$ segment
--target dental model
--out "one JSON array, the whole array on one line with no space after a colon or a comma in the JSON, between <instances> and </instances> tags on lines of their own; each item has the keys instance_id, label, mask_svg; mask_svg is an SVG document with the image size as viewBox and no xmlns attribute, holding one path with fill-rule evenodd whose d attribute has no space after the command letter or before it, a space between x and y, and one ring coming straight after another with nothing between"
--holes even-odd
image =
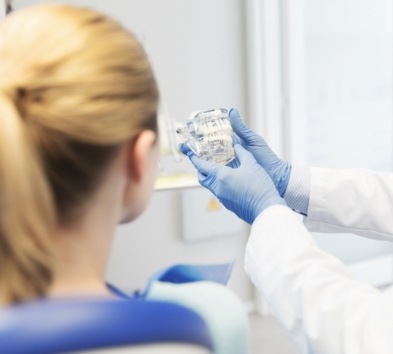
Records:
<instances>
[{"instance_id":1,"label":"dental model","mask_svg":"<svg viewBox=\"0 0 393 354\"><path fill-rule=\"evenodd\" d=\"M183 138L184 142L199 158L216 163L225 165L232 161L235 157L233 146L233 130L230 123L227 109L220 108L218 109L203 111L197 113L187 122L185 126L177 129L176 132Z\"/></svg>"}]
</instances>

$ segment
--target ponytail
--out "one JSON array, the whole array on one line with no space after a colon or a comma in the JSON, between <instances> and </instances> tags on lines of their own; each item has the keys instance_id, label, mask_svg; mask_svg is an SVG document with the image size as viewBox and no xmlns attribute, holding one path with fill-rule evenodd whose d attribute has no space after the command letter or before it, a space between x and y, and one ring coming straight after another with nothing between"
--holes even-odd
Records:
<instances>
[{"instance_id":1,"label":"ponytail","mask_svg":"<svg viewBox=\"0 0 393 354\"><path fill-rule=\"evenodd\" d=\"M129 141L143 130L151 129L157 132L156 114L158 101L158 89L148 60L136 38L115 21L93 10L69 5L50 5L40 4L17 12L0 24L0 304L11 304L47 294L56 270L54 261L63 262L56 251L55 237L62 228L74 226L83 219L89 201L106 176L108 169L124 142Z\"/></svg>"},{"instance_id":2,"label":"ponytail","mask_svg":"<svg viewBox=\"0 0 393 354\"><path fill-rule=\"evenodd\" d=\"M44 295L52 279L53 265L53 249L52 234L55 223L55 213L49 187L42 168L40 159L26 125L17 108L12 95L0 89L0 304L9 304Z\"/></svg>"}]
</instances>

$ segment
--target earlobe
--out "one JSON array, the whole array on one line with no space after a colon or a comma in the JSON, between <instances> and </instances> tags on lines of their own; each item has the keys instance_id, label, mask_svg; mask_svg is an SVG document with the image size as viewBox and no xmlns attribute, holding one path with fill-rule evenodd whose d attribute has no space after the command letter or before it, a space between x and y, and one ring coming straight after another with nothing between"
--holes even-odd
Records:
<instances>
[{"instance_id":1,"label":"earlobe","mask_svg":"<svg viewBox=\"0 0 393 354\"><path fill-rule=\"evenodd\" d=\"M127 172L130 178L134 182L139 183L143 176L149 165L149 160L151 157L150 153L156 142L156 133L150 130L144 130L133 139L129 144L127 156Z\"/></svg>"}]
</instances>

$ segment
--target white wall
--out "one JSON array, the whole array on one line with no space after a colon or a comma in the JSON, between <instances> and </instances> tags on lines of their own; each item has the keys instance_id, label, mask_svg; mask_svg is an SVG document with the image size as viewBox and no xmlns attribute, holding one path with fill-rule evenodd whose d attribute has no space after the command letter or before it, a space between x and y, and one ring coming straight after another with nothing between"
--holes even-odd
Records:
<instances>
[{"instance_id":1,"label":"white wall","mask_svg":"<svg viewBox=\"0 0 393 354\"><path fill-rule=\"evenodd\" d=\"M191 111L198 109L208 109L216 107L237 107L244 112L246 107L245 60L243 10L242 0L127 0L87 0L73 1L69 0L64 2L91 6L107 13L119 20L128 28L135 32L147 46L168 109L173 118L179 121L185 121ZM180 192L161 192L154 194L150 206L142 217L132 224L119 227L108 268L107 276L108 280L129 291L143 287L150 274L173 263L216 263L236 260L236 265L229 285L245 302L252 299L252 288L243 271L243 254L247 232L246 225L242 235L233 236L190 244L184 243L181 238L181 219ZM14 2L17 8L40 2L36 0L20 0Z\"/></svg>"},{"instance_id":2,"label":"white wall","mask_svg":"<svg viewBox=\"0 0 393 354\"><path fill-rule=\"evenodd\" d=\"M314 166L349 168L358 167L390 171L393 165L392 140L393 118L392 84L393 70L393 49L392 45L393 33L393 21L392 0L306 0L304 9L305 55L305 110L307 163ZM314 234L318 244L325 250L337 256L347 263L367 261L371 258L392 253L393 247L391 243L372 240L350 235L338 235Z\"/></svg>"}]
</instances>

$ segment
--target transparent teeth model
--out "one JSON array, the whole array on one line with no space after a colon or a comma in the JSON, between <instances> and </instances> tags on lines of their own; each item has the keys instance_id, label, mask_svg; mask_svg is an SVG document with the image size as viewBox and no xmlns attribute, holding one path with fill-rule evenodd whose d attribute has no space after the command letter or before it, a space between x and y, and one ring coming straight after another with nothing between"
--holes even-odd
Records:
<instances>
[{"instance_id":1,"label":"transparent teeth model","mask_svg":"<svg viewBox=\"0 0 393 354\"><path fill-rule=\"evenodd\" d=\"M176 132L182 137L184 142L199 158L216 163L225 165L232 161L235 157L233 146L233 130L230 123L227 109L220 108L218 109L203 111L197 113L187 122L185 126L177 129Z\"/></svg>"}]
</instances>

